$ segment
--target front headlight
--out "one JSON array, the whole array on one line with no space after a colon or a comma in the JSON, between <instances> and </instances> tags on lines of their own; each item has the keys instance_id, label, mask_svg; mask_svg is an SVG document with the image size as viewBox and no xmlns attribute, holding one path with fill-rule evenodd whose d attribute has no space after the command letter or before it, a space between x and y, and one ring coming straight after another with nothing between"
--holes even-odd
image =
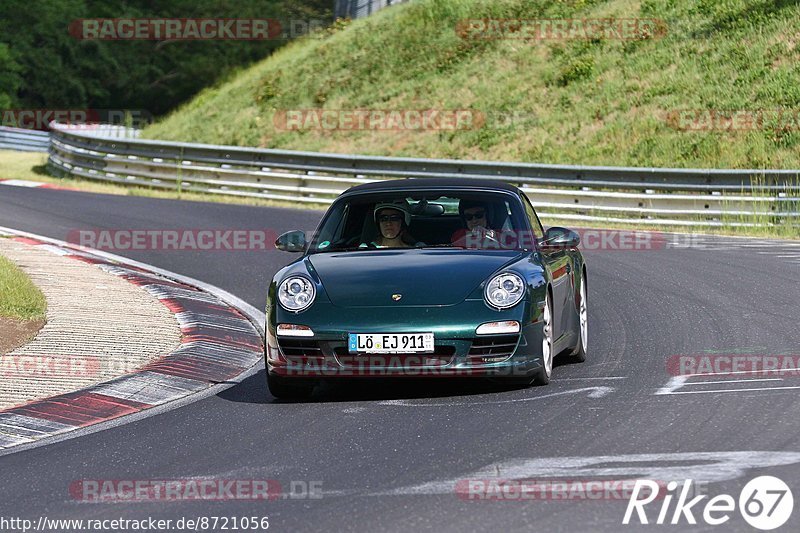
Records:
<instances>
[{"instance_id":1,"label":"front headlight","mask_svg":"<svg viewBox=\"0 0 800 533\"><path fill-rule=\"evenodd\" d=\"M518 303L523 297L525 293L525 286L521 277L513 273L508 272L497 275L486 284L484 291L484 296L487 303L491 306L500 309L504 309L512 307Z\"/></svg>"},{"instance_id":2,"label":"front headlight","mask_svg":"<svg viewBox=\"0 0 800 533\"><path fill-rule=\"evenodd\" d=\"M278 299L282 307L290 311L296 312L304 310L313 303L315 296L315 288L313 283L307 278L300 276L291 276L283 281L278 288Z\"/></svg>"}]
</instances>

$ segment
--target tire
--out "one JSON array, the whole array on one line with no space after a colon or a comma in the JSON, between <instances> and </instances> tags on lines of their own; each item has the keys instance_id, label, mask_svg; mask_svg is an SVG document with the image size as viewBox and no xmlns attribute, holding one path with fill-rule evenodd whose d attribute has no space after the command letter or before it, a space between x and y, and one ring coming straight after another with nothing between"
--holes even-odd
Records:
<instances>
[{"instance_id":1,"label":"tire","mask_svg":"<svg viewBox=\"0 0 800 533\"><path fill-rule=\"evenodd\" d=\"M545 306L542 318L543 322L542 359L542 366L533 377L533 384L541 386L549 384L552 373L554 356L553 343L553 334L552 332L553 324L552 298L548 290L546 297Z\"/></svg>"},{"instance_id":2,"label":"tire","mask_svg":"<svg viewBox=\"0 0 800 533\"><path fill-rule=\"evenodd\" d=\"M546 340L549 347L549 364L545 365L543 360L543 366L530 376L520 377L508 377L496 378L491 380L502 384L506 386L521 387L529 387L532 385L546 385L549 383L553 365L552 344L552 299L548 290L546 298L545 309L547 317L545 321L543 313L543 321L547 323L542 326L546 331L547 338ZM543 340L543 349L544 351L545 340Z\"/></svg>"},{"instance_id":3,"label":"tire","mask_svg":"<svg viewBox=\"0 0 800 533\"><path fill-rule=\"evenodd\" d=\"M305 399L311 396L315 383L302 380L294 379L289 379L267 372L267 383L270 394L279 399Z\"/></svg>"},{"instance_id":4,"label":"tire","mask_svg":"<svg viewBox=\"0 0 800 533\"><path fill-rule=\"evenodd\" d=\"M587 356L587 349L588 325L587 290L586 278L585 273L581 273L581 279L579 313L579 341L576 348L568 357L568 361L574 363L580 363L585 361Z\"/></svg>"}]
</instances>

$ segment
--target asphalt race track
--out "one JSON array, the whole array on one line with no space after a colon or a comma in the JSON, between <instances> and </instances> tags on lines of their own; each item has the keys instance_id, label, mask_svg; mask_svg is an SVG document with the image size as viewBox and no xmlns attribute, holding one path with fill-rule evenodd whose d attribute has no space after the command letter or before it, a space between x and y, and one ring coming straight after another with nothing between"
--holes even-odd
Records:
<instances>
[{"instance_id":1,"label":"asphalt race track","mask_svg":"<svg viewBox=\"0 0 800 533\"><path fill-rule=\"evenodd\" d=\"M309 403L276 402L267 392L263 370L235 387L181 408L104 431L1 457L0 515L28 518L94 518L269 517L270 531L635 531L644 528L636 520L623 527L626 499L491 501L470 500L455 491L467 481L494 476L542 480L554 475L567 480L653 478L678 472L700 484L710 496L729 493L737 500L744 483L761 474L780 477L800 494L800 378L789 373L768 378L674 379L668 368L673 356L711 354L795 355L799 354L800 248L739 239L707 238L702 247L587 251L589 290L589 358L585 364L557 366L550 386L526 389L503 389L493 385L403 382L321 387ZM64 240L73 229L269 229L278 233L292 229L313 230L322 212L197 203L2 186L0 190L0 225ZM177 501L94 503L77 501L69 486L79 480L156 480L189 478L274 479L297 493L272 501ZM277 251L205 252L154 251L114 252L219 286L262 310L270 276L294 256ZM695 508L696 527L681 519L679 530L754 531L737 511L722 527L702 523L702 503ZM322 484L320 498L301 498L303 484ZM799 512L781 530L800 531ZM661 502L646 507L651 524L656 519Z\"/></svg>"}]
</instances>

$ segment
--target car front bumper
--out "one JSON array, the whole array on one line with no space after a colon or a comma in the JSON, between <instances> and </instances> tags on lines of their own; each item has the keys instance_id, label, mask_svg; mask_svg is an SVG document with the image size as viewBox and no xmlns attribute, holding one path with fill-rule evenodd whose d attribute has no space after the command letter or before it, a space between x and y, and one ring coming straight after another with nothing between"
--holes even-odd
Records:
<instances>
[{"instance_id":1,"label":"car front bumper","mask_svg":"<svg viewBox=\"0 0 800 533\"><path fill-rule=\"evenodd\" d=\"M266 364L268 372L283 377L314 378L389 377L529 377L541 367L542 324L540 306L531 306L527 300L508 310L492 310L481 300L468 300L457 305L433 307L338 308L330 304L315 303L313 311L294 314L274 309L267 326ZM349 333L420 333L434 332L435 352L431 354L348 354L347 343ZM513 334L477 335L476 328L485 322L516 320L521 324L521 332ZM277 324L305 325L313 330L313 337L277 337L276 332Z\"/></svg>"}]
</instances>

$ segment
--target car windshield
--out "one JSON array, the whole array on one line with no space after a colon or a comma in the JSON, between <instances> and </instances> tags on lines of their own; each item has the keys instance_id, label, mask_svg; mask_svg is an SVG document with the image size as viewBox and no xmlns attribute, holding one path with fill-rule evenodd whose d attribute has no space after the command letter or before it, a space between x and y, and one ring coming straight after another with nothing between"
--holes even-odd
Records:
<instances>
[{"instance_id":1,"label":"car windshield","mask_svg":"<svg viewBox=\"0 0 800 533\"><path fill-rule=\"evenodd\" d=\"M334 204L324 218L309 247L309 253L317 253L404 248L451 248L493 250L507 250L530 248L535 244L523 236L529 233L524 210L516 196L503 192L423 191L402 191L404 192L360 194L342 198Z\"/></svg>"}]
</instances>

